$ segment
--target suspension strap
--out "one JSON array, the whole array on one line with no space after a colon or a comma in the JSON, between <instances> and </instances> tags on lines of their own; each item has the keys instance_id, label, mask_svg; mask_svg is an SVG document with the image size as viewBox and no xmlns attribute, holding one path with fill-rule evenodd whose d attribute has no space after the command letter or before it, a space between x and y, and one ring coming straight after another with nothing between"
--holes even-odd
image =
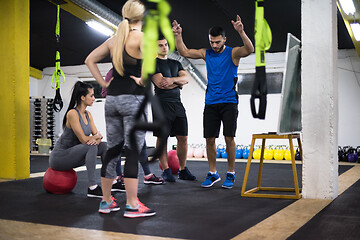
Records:
<instances>
[{"instance_id":1,"label":"suspension strap","mask_svg":"<svg viewBox=\"0 0 360 240\"><path fill-rule=\"evenodd\" d=\"M145 18L144 35L143 44L144 42L143 53L143 66L142 75L143 79L146 79L145 86L146 84L146 90L145 97L135 117L135 123L133 127L130 131L130 142L131 146L136 146L136 139L135 135L136 131L158 131L159 133L160 145L156 148L151 160L158 158L163 151L166 141L166 132L163 126L166 124L165 117L158 99L153 94L151 88L150 80L156 69L156 53L158 48L157 43L159 33L159 29L167 40L169 44L170 51L174 51L175 47L175 39L172 30L171 24L168 16L171 10L171 7L166 0L149 0L144 3L148 11ZM142 121L141 117L148 103L151 103L153 114L157 116L157 121L152 123ZM139 157L140 149L137 149L136 153L132 157L138 159Z\"/></svg>"},{"instance_id":2,"label":"suspension strap","mask_svg":"<svg viewBox=\"0 0 360 240\"><path fill-rule=\"evenodd\" d=\"M267 102L267 84L266 80L265 59L265 51L269 49L272 41L272 37L271 30L267 22L264 17L264 0L255 0L255 44L256 66L256 70L255 79L253 84L250 102L251 111L254 118L265 119L266 108ZM255 100L257 99L259 100L259 104L258 111L256 111Z\"/></svg>"},{"instance_id":3,"label":"suspension strap","mask_svg":"<svg viewBox=\"0 0 360 240\"><path fill-rule=\"evenodd\" d=\"M54 111L58 112L61 111L62 107L63 107L63 103L60 92L60 83L65 83L65 76L63 71L61 70L60 65L60 50L59 52L60 44L60 5L57 5L57 19L55 31L57 49L56 51L55 70L52 76L51 87L56 89L56 94L54 99L53 106ZM61 82L60 79L61 75L63 77L63 81ZM54 83L54 78L55 80L55 86L53 85Z\"/></svg>"},{"instance_id":4,"label":"suspension strap","mask_svg":"<svg viewBox=\"0 0 360 240\"><path fill-rule=\"evenodd\" d=\"M172 27L170 21L168 17L171 11L171 7L166 0L149 0L144 3L147 9L147 14L145 18L144 34L143 45L144 43L143 54L143 78L147 78L150 73L150 75L155 72L156 64L156 56L158 47L157 42L159 34L159 28L167 40L169 45L169 50L174 52L175 48L175 39L172 31Z\"/></svg>"}]
</instances>

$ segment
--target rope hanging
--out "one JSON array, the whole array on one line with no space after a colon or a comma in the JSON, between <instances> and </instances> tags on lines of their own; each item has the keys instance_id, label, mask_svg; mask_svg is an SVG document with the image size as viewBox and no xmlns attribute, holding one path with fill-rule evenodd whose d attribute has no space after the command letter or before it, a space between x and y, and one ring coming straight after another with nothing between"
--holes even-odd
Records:
<instances>
[{"instance_id":1,"label":"rope hanging","mask_svg":"<svg viewBox=\"0 0 360 240\"><path fill-rule=\"evenodd\" d=\"M164 127L165 123L165 118L159 100L152 94L150 80L156 69L156 56L158 47L157 44L159 33L159 28L169 43L170 51L174 51L175 47L175 39L172 30L171 24L168 16L171 10L171 7L166 0L149 0L144 3L147 9L147 14L145 18L144 35L143 44L144 42L143 53L143 66L142 77L145 79L146 91L145 97L135 118L135 123L133 127L130 131L130 142L132 146L136 146L135 131L160 131L160 144L156 149L152 157L152 160L158 158L162 152L166 142L165 140L166 134ZM153 114L157 116L157 121L152 123L141 121L140 119L148 103L151 103Z\"/></svg>"},{"instance_id":2,"label":"rope hanging","mask_svg":"<svg viewBox=\"0 0 360 240\"><path fill-rule=\"evenodd\" d=\"M256 0L255 3L255 45L256 67L256 72L251 94L250 103L252 114L254 118L265 119L266 108L267 102L267 87L265 65L265 51L269 49L272 41L272 37L271 30L267 22L264 17L264 0ZM258 112L256 111L255 100L259 98L259 103Z\"/></svg>"},{"instance_id":3,"label":"rope hanging","mask_svg":"<svg viewBox=\"0 0 360 240\"><path fill-rule=\"evenodd\" d=\"M61 111L62 107L63 107L63 103L60 92L60 84L65 82L65 76L63 71L61 70L60 65L60 50L59 52L60 46L60 5L57 5L57 19L55 31L57 49L56 51L55 70L52 76L51 87L56 89L56 94L54 99L53 106L54 111L58 112ZM60 79L61 76L63 76L63 81L61 82ZM55 87L53 86L54 80L55 78Z\"/></svg>"}]
</instances>

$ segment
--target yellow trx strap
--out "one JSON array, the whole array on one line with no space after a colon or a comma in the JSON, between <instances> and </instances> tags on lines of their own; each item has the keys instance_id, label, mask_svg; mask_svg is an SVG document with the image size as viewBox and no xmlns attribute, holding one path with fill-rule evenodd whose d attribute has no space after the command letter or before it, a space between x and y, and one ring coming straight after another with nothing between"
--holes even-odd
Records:
<instances>
[{"instance_id":1,"label":"yellow trx strap","mask_svg":"<svg viewBox=\"0 0 360 240\"><path fill-rule=\"evenodd\" d=\"M65 82L65 76L63 71L61 70L60 65L60 54L59 50L60 38L60 5L57 5L57 20L56 24L55 33L57 43L57 47L55 65L55 70L52 76L51 87L54 88L53 84L55 78L55 84L56 94L54 99L53 108L56 112L58 112L62 110L63 104L62 99L60 93L60 84ZM60 79L61 76L63 76L63 81L61 82Z\"/></svg>"},{"instance_id":2,"label":"yellow trx strap","mask_svg":"<svg viewBox=\"0 0 360 240\"><path fill-rule=\"evenodd\" d=\"M267 100L267 88L265 66L265 51L269 49L272 41L272 37L271 30L267 22L264 17L264 0L256 0L255 3L255 44L256 66L256 72L250 100L251 111L254 118L265 119L266 108ZM259 105L258 110L256 112L255 99L259 99Z\"/></svg>"},{"instance_id":3,"label":"yellow trx strap","mask_svg":"<svg viewBox=\"0 0 360 240\"><path fill-rule=\"evenodd\" d=\"M143 64L143 76L146 80L149 74L153 74L155 72L156 64L156 56L158 47L157 44L159 28L164 36L167 40L169 45L170 51L175 51L175 39L172 30L171 24L168 16L171 10L171 6L169 4L166 0L148 0L145 4L148 8L148 13L145 19L144 33Z\"/></svg>"},{"instance_id":4,"label":"yellow trx strap","mask_svg":"<svg viewBox=\"0 0 360 240\"><path fill-rule=\"evenodd\" d=\"M168 18L171 8L166 0L149 0L144 3L148 12L145 20L143 46L143 64L142 75L143 79L147 80L146 85L147 90L145 94L145 97L139 109L135 118L135 123L133 127L130 131L130 143L132 147L136 147L136 138L135 131L159 131L160 143L153 155L152 159L158 158L162 152L166 143L166 132L163 127L166 121L158 98L154 97L151 90L149 81L156 68L156 55L158 47L157 42L158 41L159 29L167 40L169 45L170 51L174 51L175 47L175 39L172 30L171 24ZM153 114L157 116L157 121L151 123L142 121L141 117L148 103L151 103ZM138 160L140 148L138 152L132 153L131 157Z\"/></svg>"}]
</instances>

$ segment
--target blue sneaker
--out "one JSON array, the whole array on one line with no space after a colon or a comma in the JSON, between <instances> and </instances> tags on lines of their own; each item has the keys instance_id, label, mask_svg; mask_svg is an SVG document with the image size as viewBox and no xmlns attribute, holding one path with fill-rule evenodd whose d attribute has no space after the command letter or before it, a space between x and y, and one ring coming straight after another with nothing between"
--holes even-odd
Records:
<instances>
[{"instance_id":1,"label":"blue sneaker","mask_svg":"<svg viewBox=\"0 0 360 240\"><path fill-rule=\"evenodd\" d=\"M98 211L101 213L109 213L113 211L119 211L120 209L120 208L114 200L113 200L109 203L105 202L107 201L102 201L100 202L100 206Z\"/></svg>"},{"instance_id":2,"label":"blue sneaker","mask_svg":"<svg viewBox=\"0 0 360 240\"><path fill-rule=\"evenodd\" d=\"M235 174L229 173L229 171L226 175L226 178L222 186L224 188L231 189L233 187L235 180Z\"/></svg>"},{"instance_id":3,"label":"blue sneaker","mask_svg":"<svg viewBox=\"0 0 360 240\"><path fill-rule=\"evenodd\" d=\"M206 187L207 188L212 186L217 182L221 180L221 179L218 174L218 172L217 172L214 174L213 174L209 172L208 172L207 176L205 180L201 185L202 187Z\"/></svg>"}]
</instances>

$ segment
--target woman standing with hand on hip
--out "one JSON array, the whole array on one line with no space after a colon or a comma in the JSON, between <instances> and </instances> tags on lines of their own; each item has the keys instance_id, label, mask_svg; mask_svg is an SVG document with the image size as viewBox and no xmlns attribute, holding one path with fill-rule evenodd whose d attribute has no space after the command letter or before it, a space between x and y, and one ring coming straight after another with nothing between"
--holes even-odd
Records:
<instances>
[{"instance_id":1,"label":"woman standing with hand on hip","mask_svg":"<svg viewBox=\"0 0 360 240\"><path fill-rule=\"evenodd\" d=\"M145 139L145 131L136 131L136 146L130 145L130 131L134 125L136 114L144 98L145 89L141 78L142 58L141 50L143 35L141 31L145 7L140 1L134 0L128 0L124 5L122 9L123 20L119 25L115 36L110 38L90 53L86 59L85 63L96 80L102 87L106 87L108 91L106 96L105 113L108 150L101 171L101 180L102 184L103 198L100 204L99 212L104 213L109 213L120 209L118 205L111 199L111 189L113 180L116 176L116 166L118 158L124 146L126 158L124 169L124 179L126 191L126 207L123 215L130 218L151 216L155 215L155 211L148 208L138 200L137 196L138 188L138 159L133 156L138 156L143 146ZM114 66L113 79L109 82L105 81L100 72L97 63L110 54ZM145 118L146 113L141 116Z\"/></svg>"}]
</instances>

